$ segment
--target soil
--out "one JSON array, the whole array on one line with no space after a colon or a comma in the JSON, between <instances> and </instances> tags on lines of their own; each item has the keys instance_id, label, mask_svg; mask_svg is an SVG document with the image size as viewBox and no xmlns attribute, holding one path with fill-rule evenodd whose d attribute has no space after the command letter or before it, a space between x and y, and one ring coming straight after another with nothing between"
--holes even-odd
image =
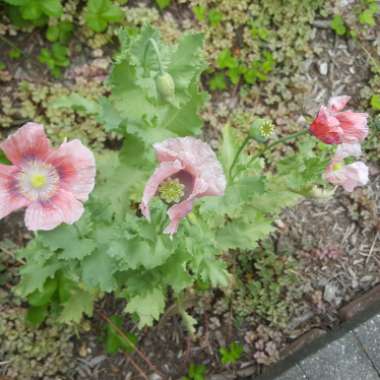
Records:
<instances>
[{"instance_id":1,"label":"soil","mask_svg":"<svg viewBox=\"0 0 380 380\"><path fill-rule=\"evenodd\" d=\"M118 380L147 379L151 380L170 379L177 380L187 373L190 363L205 364L208 374L223 374L208 377L213 380L230 379L242 379L262 373L264 367L279 359L280 355L293 340L312 328L330 329L340 323L338 310L356 296L367 291L380 282L380 169L377 162L371 162L371 181L368 187L360 189L351 194L338 190L330 200L305 200L293 209L286 210L276 224L279 230L272 236L278 255L288 251L299 263L299 275L303 278L302 295L295 307L295 312L286 328L276 328L253 316L240 325L235 324L231 311L220 313L214 307L217 301L224 297L220 291L208 292L199 301L190 300L190 312L198 321L195 340L189 338L176 314L169 311L155 327L138 332L133 320L125 319L125 329L138 335L138 350L143 353L106 355L100 337L104 334L105 317L121 312L124 305L108 296L97 304L93 319L87 321L92 329L74 338L77 356L77 369L68 379ZM305 61L301 79L313 90L305 98L304 109L312 115L316 104L324 103L331 94L348 94L353 96L352 108L359 102L359 93L363 83L367 82L370 74L368 59L360 46L342 38L338 38L322 20L317 20L311 46L316 52L312 60ZM31 236L23 229L20 214L0 221L0 239L10 239L21 246ZM219 348L233 341L240 341L244 346L244 353L239 363L226 368L220 361ZM41 65L24 67L20 72L31 71L28 79L41 78ZM215 137L214 131L208 131L205 135ZM220 98L216 96L214 100L216 106ZM375 33L380 33L379 25ZM260 336L260 344L255 336Z\"/></svg>"}]
</instances>

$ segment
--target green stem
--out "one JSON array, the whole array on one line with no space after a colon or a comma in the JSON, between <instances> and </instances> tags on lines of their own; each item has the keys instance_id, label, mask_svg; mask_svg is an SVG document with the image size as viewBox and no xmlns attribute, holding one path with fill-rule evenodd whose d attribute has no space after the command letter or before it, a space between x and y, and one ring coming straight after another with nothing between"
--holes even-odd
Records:
<instances>
[{"instance_id":1,"label":"green stem","mask_svg":"<svg viewBox=\"0 0 380 380\"><path fill-rule=\"evenodd\" d=\"M163 66L161 59L160 52L156 42L153 38L150 38L149 41L153 48L155 52L159 65L160 74L162 74L164 73Z\"/></svg>"},{"instance_id":2,"label":"green stem","mask_svg":"<svg viewBox=\"0 0 380 380\"><path fill-rule=\"evenodd\" d=\"M274 147L281 143L291 140L292 140L298 137L306 134L310 132L307 128L303 130L298 132L287 136L277 140L271 144L270 144L266 146L260 151L256 154L252 156L247 166L250 166L255 160L266 152L270 150Z\"/></svg>"},{"instance_id":3,"label":"green stem","mask_svg":"<svg viewBox=\"0 0 380 380\"><path fill-rule=\"evenodd\" d=\"M229 170L229 179L230 179L234 178L232 176L233 169L235 166L241 153L243 150L247 145L252 138L248 135L243 142L236 153L232 163Z\"/></svg>"},{"instance_id":4,"label":"green stem","mask_svg":"<svg viewBox=\"0 0 380 380\"><path fill-rule=\"evenodd\" d=\"M266 152L270 150L274 147L281 143L291 140L292 140L298 137L306 134L309 133L309 129L305 129L296 133L283 137L268 145L264 146L264 148L260 150L254 155L251 158L247 165L248 166L252 165L252 163ZM247 136L237 153L231 166L229 174L229 178L232 180L235 178L238 173L235 174L235 176L232 176L232 169L233 167L236 163L241 152L248 143L250 139L249 136Z\"/></svg>"}]
</instances>

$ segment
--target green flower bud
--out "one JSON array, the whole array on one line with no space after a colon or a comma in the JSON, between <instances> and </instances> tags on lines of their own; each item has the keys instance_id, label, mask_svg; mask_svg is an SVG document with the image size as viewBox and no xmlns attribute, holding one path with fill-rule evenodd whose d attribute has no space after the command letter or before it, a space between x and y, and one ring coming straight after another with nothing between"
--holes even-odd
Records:
<instances>
[{"instance_id":1,"label":"green flower bud","mask_svg":"<svg viewBox=\"0 0 380 380\"><path fill-rule=\"evenodd\" d=\"M249 136L256 141L260 143L265 143L268 139L273 133L274 129L274 125L273 124L270 120L261 118L257 118L252 124L249 132Z\"/></svg>"},{"instance_id":2,"label":"green flower bud","mask_svg":"<svg viewBox=\"0 0 380 380\"><path fill-rule=\"evenodd\" d=\"M158 93L165 99L167 99L172 98L175 94L175 85L174 81L172 77L169 73L165 72L166 73L160 74L156 77L156 85Z\"/></svg>"}]
</instances>

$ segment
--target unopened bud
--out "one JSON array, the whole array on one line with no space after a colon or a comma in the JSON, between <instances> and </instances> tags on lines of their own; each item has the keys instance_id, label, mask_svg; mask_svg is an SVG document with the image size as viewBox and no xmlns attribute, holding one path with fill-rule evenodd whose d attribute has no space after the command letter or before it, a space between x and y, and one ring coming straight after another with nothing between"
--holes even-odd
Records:
<instances>
[{"instance_id":1,"label":"unopened bud","mask_svg":"<svg viewBox=\"0 0 380 380\"><path fill-rule=\"evenodd\" d=\"M156 85L158 93L165 99L167 99L172 98L175 94L175 85L174 81L172 77L169 73L165 72L166 73L159 74L156 78Z\"/></svg>"}]
</instances>

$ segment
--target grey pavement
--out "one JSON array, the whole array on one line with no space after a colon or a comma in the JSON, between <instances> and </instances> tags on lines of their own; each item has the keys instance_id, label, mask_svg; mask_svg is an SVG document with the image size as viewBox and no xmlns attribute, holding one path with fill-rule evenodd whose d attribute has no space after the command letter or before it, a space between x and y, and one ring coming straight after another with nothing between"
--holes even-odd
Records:
<instances>
[{"instance_id":1,"label":"grey pavement","mask_svg":"<svg viewBox=\"0 0 380 380\"><path fill-rule=\"evenodd\" d=\"M275 380L380 380L380 314L379 314L344 335L338 339L330 343L313 354L302 360L293 367L281 375L275 378Z\"/></svg>"}]
</instances>

